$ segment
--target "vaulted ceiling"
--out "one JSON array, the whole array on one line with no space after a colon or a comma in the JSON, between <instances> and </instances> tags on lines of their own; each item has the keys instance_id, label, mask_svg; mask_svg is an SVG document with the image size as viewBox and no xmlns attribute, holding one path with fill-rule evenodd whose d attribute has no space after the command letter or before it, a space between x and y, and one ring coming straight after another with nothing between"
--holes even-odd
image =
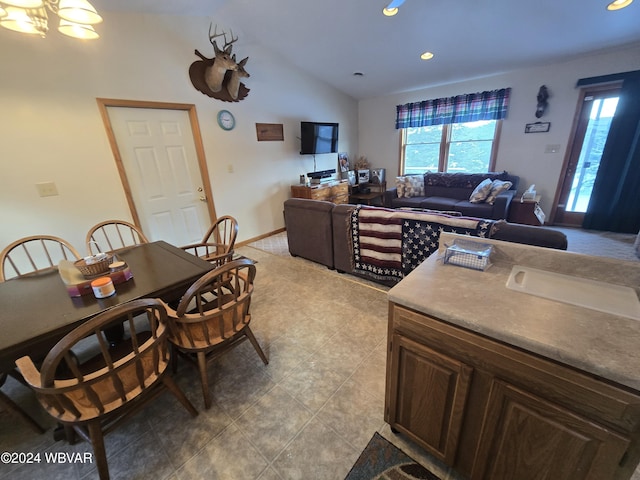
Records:
<instances>
[{"instance_id":1,"label":"vaulted ceiling","mask_svg":"<svg viewBox=\"0 0 640 480\"><path fill-rule=\"evenodd\" d=\"M611 12L606 10L607 0L456 0L406 0L395 17L383 17L382 10L389 0L182 0L173 2L153 0L92 0L98 11L128 12L204 16L215 22L218 17L224 18L226 27L254 42L258 42L309 73L351 96L360 99L481 77L526 67L560 62L581 55L636 44L640 50L640 0L622 10ZM431 61L422 61L419 57L427 49L435 54ZM629 66L629 70L640 69L640 53L638 63Z\"/></svg>"}]
</instances>

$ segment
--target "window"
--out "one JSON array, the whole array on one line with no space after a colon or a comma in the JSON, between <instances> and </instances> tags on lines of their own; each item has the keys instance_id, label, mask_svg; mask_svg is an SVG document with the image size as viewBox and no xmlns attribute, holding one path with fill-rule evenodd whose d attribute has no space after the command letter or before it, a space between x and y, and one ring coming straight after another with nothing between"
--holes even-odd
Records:
<instances>
[{"instance_id":1,"label":"window","mask_svg":"<svg viewBox=\"0 0 640 480\"><path fill-rule=\"evenodd\" d=\"M427 171L454 172L484 172L493 171L501 123L501 120L482 120L472 122L402 128L401 174L423 173Z\"/></svg>"}]
</instances>

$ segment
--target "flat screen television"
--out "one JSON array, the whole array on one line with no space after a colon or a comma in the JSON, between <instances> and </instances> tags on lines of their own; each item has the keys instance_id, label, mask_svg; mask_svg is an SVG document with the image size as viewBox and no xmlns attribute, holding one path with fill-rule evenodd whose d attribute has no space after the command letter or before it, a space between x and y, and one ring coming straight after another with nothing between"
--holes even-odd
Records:
<instances>
[{"instance_id":1,"label":"flat screen television","mask_svg":"<svg viewBox=\"0 0 640 480\"><path fill-rule=\"evenodd\" d=\"M338 123L305 122L301 122L301 155L312 154L337 153L338 149Z\"/></svg>"}]
</instances>

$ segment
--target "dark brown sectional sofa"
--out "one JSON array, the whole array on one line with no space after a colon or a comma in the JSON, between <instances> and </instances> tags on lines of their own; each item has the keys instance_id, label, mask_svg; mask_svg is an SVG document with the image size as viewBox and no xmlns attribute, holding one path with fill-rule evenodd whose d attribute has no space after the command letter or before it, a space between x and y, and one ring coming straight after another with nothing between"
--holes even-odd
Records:
<instances>
[{"instance_id":1,"label":"dark brown sectional sofa","mask_svg":"<svg viewBox=\"0 0 640 480\"><path fill-rule=\"evenodd\" d=\"M446 211L456 211L466 216L489 219L506 219L508 215L510 204L518 189L519 177L505 172L471 173L456 173L428 172L423 174L424 196L398 197L398 189L394 187L387 190L384 197L384 206L388 208L408 207ZM493 180L509 181L512 185L509 189L498 194L493 204L483 202L477 203L472 203L468 200L476 187L486 178Z\"/></svg>"},{"instance_id":2,"label":"dark brown sectional sofa","mask_svg":"<svg viewBox=\"0 0 640 480\"><path fill-rule=\"evenodd\" d=\"M330 202L304 199L290 199L284 202L284 215L290 254L311 260L341 272L357 274L354 264L354 254L351 216L357 206L350 204L337 205ZM567 239L564 233L548 228L508 223L504 221L495 222L491 237L493 239L566 250L567 246Z\"/></svg>"}]
</instances>

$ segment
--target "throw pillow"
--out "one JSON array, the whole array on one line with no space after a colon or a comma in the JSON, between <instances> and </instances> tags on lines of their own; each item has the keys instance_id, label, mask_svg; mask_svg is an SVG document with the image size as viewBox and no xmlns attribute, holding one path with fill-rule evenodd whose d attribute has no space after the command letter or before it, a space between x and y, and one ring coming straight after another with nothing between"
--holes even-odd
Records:
<instances>
[{"instance_id":1,"label":"throw pillow","mask_svg":"<svg viewBox=\"0 0 640 480\"><path fill-rule=\"evenodd\" d=\"M423 175L414 175L406 177L405 188L405 197L417 197L424 196L425 189L424 184L424 179Z\"/></svg>"},{"instance_id":2,"label":"throw pillow","mask_svg":"<svg viewBox=\"0 0 640 480\"><path fill-rule=\"evenodd\" d=\"M497 196L502 192L511 188L512 182L508 181L494 180L492 183L490 191L485 200L486 203L493 205L495 201Z\"/></svg>"},{"instance_id":3,"label":"throw pillow","mask_svg":"<svg viewBox=\"0 0 640 480\"><path fill-rule=\"evenodd\" d=\"M402 198L406 196L405 191L406 177L402 176L398 176L400 177L396 177L395 184L396 184L397 192L397 196L398 198Z\"/></svg>"},{"instance_id":4,"label":"throw pillow","mask_svg":"<svg viewBox=\"0 0 640 480\"><path fill-rule=\"evenodd\" d=\"M492 180L488 178L478 184L472 193L469 199L470 203L479 203L484 202L488 195L490 194L492 186Z\"/></svg>"}]
</instances>

